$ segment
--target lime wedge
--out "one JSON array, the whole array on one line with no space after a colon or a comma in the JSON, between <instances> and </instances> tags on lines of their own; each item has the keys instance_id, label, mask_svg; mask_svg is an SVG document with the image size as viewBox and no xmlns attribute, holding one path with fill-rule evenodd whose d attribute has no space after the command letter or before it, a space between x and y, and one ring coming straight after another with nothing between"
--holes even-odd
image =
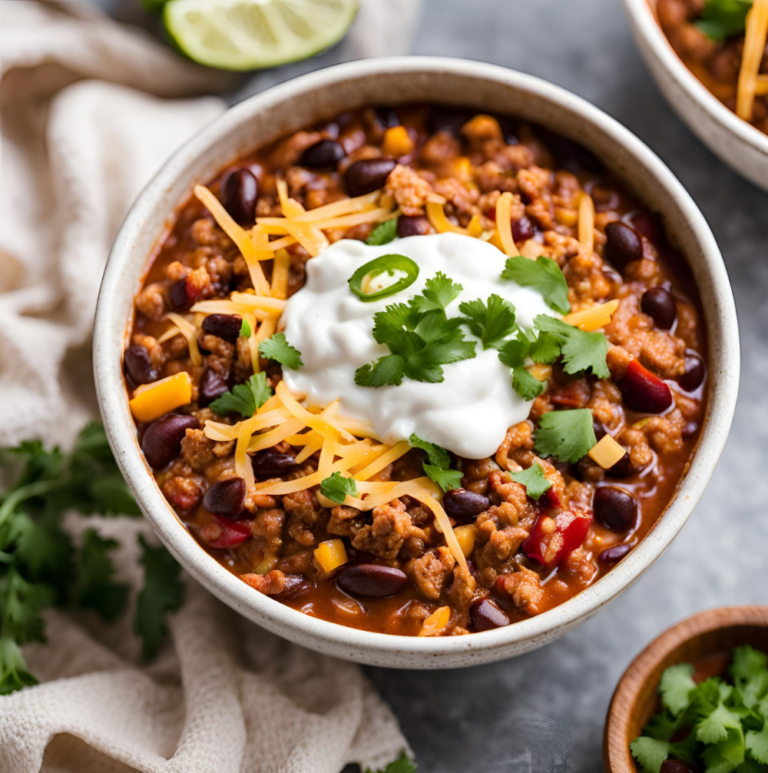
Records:
<instances>
[{"instance_id":1,"label":"lime wedge","mask_svg":"<svg viewBox=\"0 0 768 773\"><path fill-rule=\"evenodd\" d=\"M358 0L172 0L164 6L163 17L167 32L182 51L197 63L217 68L242 71L267 68L307 58L327 49L342 38L354 19L358 6Z\"/></svg>"}]
</instances>

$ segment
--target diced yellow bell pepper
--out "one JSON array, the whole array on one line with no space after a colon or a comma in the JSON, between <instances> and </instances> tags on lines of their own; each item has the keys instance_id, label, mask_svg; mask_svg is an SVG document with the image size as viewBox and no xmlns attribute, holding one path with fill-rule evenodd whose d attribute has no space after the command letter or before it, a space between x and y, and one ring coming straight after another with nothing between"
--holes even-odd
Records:
<instances>
[{"instance_id":1,"label":"diced yellow bell pepper","mask_svg":"<svg viewBox=\"0 0 768 773\"><path fill-rule=\"evenodd\" d=\"M179 407L189 404L192 398L192 383L188 373L183 371L136 390L133 398L128 405L137 421L150 422Z\"/></svg>"},{"instance_id":2,"label":"diced yellow bell pepper","mask_svg":"<svg viewBox=\"0 0 768 773\"><path fill-rule=\"evenodd\" d=\"M383 140L382 151L385 156L390 156L397 158L408 154L412 152L414 148L414 144L405 127L401 125L387 129Z\"/></svg>"},{"instance_id":3,"label":"diced yellow bell pepper","mask_svg":"<svg viewBox=\"0 0 768 773\"><path fill-rule=\"evenodd\" d=\"M348 559L343 541L339 538L322 542L314 551L314 555L324 572L330 572L343 564L347 563Z\"/></svg>"},{"instance_id":4,"label":"diced yellow bell pepper","mask_svg":"<svg viewBox=\"0 0 768 773\"><path fill-rule=\"evenodd\" d=\"M530 366L527 369L533 377L542 382L548 381L552 375L552 366L539 363L535 363Z\"/></svg>"},{"instance_id":5,"label":"diced yellow bell pepper","mask_svg":"<svg viewBox=\"0 0 768 773\"><path fill-rule=\"evenodd\" d=\"M434 636L442 632L446 627L450 620L450 609L447 605L439 608L426 619L423 624L418 636Z\"/></svg>"},{"instance_id":6,"label":"diced yellow bell pepper","mask_svg":"<svg viewBox=\"0 0 768 773\"><path fill-rule=\"evenodd\" d=\"M474 549L476 534L476 528L474 524L467 524L455 528L454 533L461 549L465 557L469 557Z\"/></svg>"},{"instance_id":7,"label":"diced yellow bell pepper","mask_svg":"<svg viewBox=\"0 0 768 773\"><path fill-rule=\"evenodd\" d=\"M589 457L595 461L598 465L604 469L609 469L615 465L624 456L626 452L624 448L614 440L612 436L606 434L588 453Z\"/></svg>"}]
</instances>

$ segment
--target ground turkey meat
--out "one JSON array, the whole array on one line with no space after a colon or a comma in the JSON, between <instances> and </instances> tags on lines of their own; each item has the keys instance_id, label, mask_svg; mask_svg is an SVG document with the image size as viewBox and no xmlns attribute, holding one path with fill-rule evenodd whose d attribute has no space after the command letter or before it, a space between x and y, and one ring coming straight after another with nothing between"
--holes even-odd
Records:
<instances>
[{"instance_id":1,"label":"ground turkey meat","mask_svg":"<svg viewBox=\"0 0 768 773\"><path fill-rule=\"evenodd\" d=\"M430 600L438 600L447 586L456 562L450 551L447 547L440 547L424 554L421 558L411 561L408 566L408 572L421 595Z\"/></svg>"},{"instance_id":2,"label":"ground turkey meat","mask_svg":"<svg viewBox=\"0 0 768 773\"><path fill-rule=\"evenodd\" d=\"M372 510L372 523L363 527L353 538L352 545L359 550L368 552L387 560L391 560L396 558L412 526L412 522L402 502L395 500L390 504L379 506Z\"/></svg>"}]
</instances>

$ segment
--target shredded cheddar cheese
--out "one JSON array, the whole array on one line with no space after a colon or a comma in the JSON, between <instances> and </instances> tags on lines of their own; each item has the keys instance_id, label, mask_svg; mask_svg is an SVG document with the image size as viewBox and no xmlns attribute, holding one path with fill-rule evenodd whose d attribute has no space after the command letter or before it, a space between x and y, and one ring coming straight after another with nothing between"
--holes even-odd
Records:
<instances>
[{"instance_id":1,"label":"shredded cheddar cheese","mask_svg":"<svg viewBox=\"0 0 768 773\"><path fill-rule=\"evenodd\" d=\"M744 120L748 121L752 120L754 102L758 86L758 75L765 50L768 33L768 0L755 0L746 17L746 26L744 46L738 80L737 90L736 111L737 115Z\"/></svg>"},{"instance_id":2,"label":"shredded cheddar cheese","mask_svg":"<svg viewBox=\"0 0 768 773\"><path fill-rule=\"evenodd\" d=\"M581 311L572 313L563 318L565 322L586 331L594 331L604 327L609 324L613 315L619 307L620 303L617 299L604 303L595 305Z\"/></svg>"},{"instance_id":3,"label":"shredded cheddar cheese","mask_svg":"<svg viewBox=\"0 0 768 773\"><path fill-rule=\"evenodd\" d=\"M587 255L591 255L594 250L594 234L595 212L594 203L592 197L586 193L582 193L579 200L578 217L578 240L583 250Z\"/></svg>"},{"instance_id":4,"label":"shredded cheddar cheese","mask_svg":"<svg viewBox=\"0 0 768 773\"><path fill-rule=\"evenodd\" d=\"M503 252L509 257L515 256L519 254L513 238L511 226L511 206L513 199L511 192L505 192L500 195L496 205L496 233Z\"/></svg>"}]
</instances>

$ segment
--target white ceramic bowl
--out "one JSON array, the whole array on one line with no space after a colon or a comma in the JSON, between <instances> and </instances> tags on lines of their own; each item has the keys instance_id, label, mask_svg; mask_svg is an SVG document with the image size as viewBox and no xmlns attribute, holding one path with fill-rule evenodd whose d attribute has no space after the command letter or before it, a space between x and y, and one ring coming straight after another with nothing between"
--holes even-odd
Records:
<instances>
[{"instance_id":1,"label":"white ceramic bowl","mask_svg":"<svg viewBox=\"0 0 768 773\"><path fill-rule=\"evenodd\" d=\"M573 94L533 77L498 67L463 60L432 58L392 58L349 63L310 74L266 91L229 110L179 150L151 181L132 208L115 241L103 281L96 318L94 350L96 384L104 422L116 458L141 507L169 549L195 578L231 607L268 630L312 649L350 660L389 667L428 669L478 664L517 655L547 643L581 623L643 574L668 546L689 517L709 481L728 434L736 400L739 372L738 330L732 294L722 259L707 223L679 182L652 151L609 116ZM670 236L688 258L703 300L710 351L708 411L698 451L676 497L652 532L606 577L554 610L502 629L465 636L442 638L411 638L360 631L309 617L258 593L223 568L195 542L162 495L140 452L122 374L121 360L133 309L133 299L140 286L147 258L173 214L197 182L206 182L236 156L316 121L370 103L403 103L421 101L443 102L514 114L540 123L592 149L648 205L662 214Z\"/></svg>"},{"instance_id":2,"label":"white ceramic bowl","mask_svg":"<svg viewBox=\"0 0 768 773\"><path fill-rule=\"evenodd\" d=\"M694 75L676 54L660 26L655 12L656 0L624 0L624 7L637 45L659 88L682 121L727 165L762 189L768 190L768 136L737 116L713 95Z\"/></svg>"}]
</instances>

